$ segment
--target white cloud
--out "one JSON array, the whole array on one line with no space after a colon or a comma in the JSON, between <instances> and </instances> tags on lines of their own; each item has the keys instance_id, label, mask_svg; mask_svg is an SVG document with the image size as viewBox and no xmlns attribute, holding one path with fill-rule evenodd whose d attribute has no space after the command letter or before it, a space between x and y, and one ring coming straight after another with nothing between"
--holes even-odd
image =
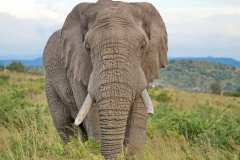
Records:
<instances>
[{"instance_id":1,"label":"white cloud","mask_svg":"<svg viewBox=\"0 0 240 160\"><path fill-rule=\"evenodd\" d=\"M181 9L177 8L169 8L161 11L166 23L168 29L169 37L169 44L170 52L169 52L171 56L220 56L231 57L240 59L240 47L238 43L240 39L240 34L239 30L240 26L240 8L196 8L192 9L184 8Z\"/></svg>"},{"instance_id":2,"label":"white cloud","mask_svg":"<svg viewBox=\"0 0 240 160\"><path fill-rule=\"evenodd\" d=\"M240 46L237 44L240 39L240 1L230 0L227 2L223 0L212 0L211 2L206 0L199 1L191 0L178 1L174 0L165 1L161 0L149 0L148 2L153 3L160 12L163 18L166 23L169 35L169 40L170 56L176 56L203 55L228 56L240 59ZM0 15L0 58L15 56L21 57L22 55L30 57L41 53L50 34L62 25L67 15L75 5L84 1L82 0L28 0L21 1L17 0L1 0L0 12L5 13ZM131 0L133 2L144 1L146 0ZM85 1L86 2L95 2L95 0Z\"/></svg>"},{"instance_id":3,"label":"white cloud","mask_svg":"<svg viewBox=\"0 0 240 160\"><path fill-rule=\"evenodd\" d=\"M66 16L67 12L69 12L69 9L65 3L57 3L57 1L56 0L54 4L43 0L26 0L22 1L16 0L6 0L8 1L1 2L0 11L1 12L9 14L18 18L25 19L44 20L51 20L57 23L62 23L63 20Z\"/></svg>"},{"instance_id":4,"label":"white cloud","mask_svg":"<svg viewBox=\"0 0 240 160\"><path fill-rule=\"evenodd\" d=\"M1 14L0 12L0 23L1 21L0 30L0 36L1 34L0 43L0 57L1 59L8 58L26 58L37 57L41 54L47 39L52 33L54 31L57 29L57 25L53 23L46 23L46 21L35 20L31 19L19 19L13 16L6 14Z\"/></svg>"}]
</instances>

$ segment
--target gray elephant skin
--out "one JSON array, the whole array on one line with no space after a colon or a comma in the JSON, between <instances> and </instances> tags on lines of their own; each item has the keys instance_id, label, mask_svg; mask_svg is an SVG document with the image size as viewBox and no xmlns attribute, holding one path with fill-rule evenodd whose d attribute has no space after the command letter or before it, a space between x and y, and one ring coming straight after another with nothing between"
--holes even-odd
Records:
<instances>
[{"instance_id":1,"label":"gray elephant skin","mask_svg":"<svg viewBox=\"0 0 240 160\"><path fill-rule=\"evenodd\" d=\"M81 3L74 7L66 19L61 29L53 34L48 41L43 54L46 80L46 84L45 88L50 112L55 126L61 138L67 143L70 137L74 135L74 121L85 100L86 96L89 94L93 101L91 108L86 117L78 128L82 137L89 138L93 138L99 141L101 145L101 153L106 160L114 160L126 148L128 157L140 156L143 151L146 135L146 122L148 115L141 94L154 79L159 78L159 70L167 65L167 34L165 25L160 15L153 5L146 3L129 3L117 1L105 0L100 0L95 3Z\"/></svg>"}]
</instances>

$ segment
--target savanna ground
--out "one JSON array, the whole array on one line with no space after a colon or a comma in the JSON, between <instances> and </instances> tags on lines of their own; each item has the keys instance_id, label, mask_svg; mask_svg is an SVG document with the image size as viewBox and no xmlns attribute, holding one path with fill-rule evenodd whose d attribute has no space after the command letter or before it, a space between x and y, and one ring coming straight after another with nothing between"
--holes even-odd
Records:
<instances>
[{"instance_id":1,"label":"savanna ground","mask_svg":"<svg viewBox=\"0 0 240 160\"><path fill-rule=\"evenodd\" d=\"M173 89L151 89L150 94L153 100L155 108L155 113L148 121L147 140L145 152L143 159L148 160L240 160L240 98L228 97L206 94L184 92ZM77 160L81 159L86 160L98 160L102 159L100 153L98 144L91 140L81 144L77 139L72 139L68 145L64 146L56 132L48 112L46 100L44 94L44 79L42 76L25 73L4 72L0 70L0 160Z\"/></svg>"}]
</instances>

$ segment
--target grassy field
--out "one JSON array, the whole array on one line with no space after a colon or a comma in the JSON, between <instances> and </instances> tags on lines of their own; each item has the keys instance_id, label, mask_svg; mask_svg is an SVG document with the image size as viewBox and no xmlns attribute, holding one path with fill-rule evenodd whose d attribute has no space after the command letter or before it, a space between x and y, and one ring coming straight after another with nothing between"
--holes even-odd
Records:
<instances>
[{"instance_id":1,"label":"grassy field","mask_svg":"<svg viewBox=\"0 0 240 160\"><path fill-rule=\"evenodd\" d=\"M148 121L147 141L144 158L146 160L240 160L240 98L218 96L207 94L193 93L169 89L151 89L150 93L155 106L155 113ZM91 140L81 144L77 139L72 139L68 145L64 146L56 132L48 112L46 100L44 94L44 78L40 76L23 73L13 73L0 71L0 160L77 160L81 159L86 160L102 160L99 150L99 145Z\"/></svg>"}]
</instances>

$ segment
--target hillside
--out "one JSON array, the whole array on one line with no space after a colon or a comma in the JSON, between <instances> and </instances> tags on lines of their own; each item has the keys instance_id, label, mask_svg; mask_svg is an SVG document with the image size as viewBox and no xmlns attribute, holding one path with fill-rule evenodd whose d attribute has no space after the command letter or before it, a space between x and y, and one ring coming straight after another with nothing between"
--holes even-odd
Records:
<instances>
[{"instance_id":1,"label":"hillside","mask_svg":"<svg viewBox=\"0 0 240 160\"><path fill-rule=\"evenodd\" d=\"M169 58L170 62L172 60L182 61L180 60L191 61L196 61L196 62L200 61L212 63L219 64L223 64L234 67L239 68L240 68L240 61L238 61L234 59L230 58L210 57L199 57L195 58L191 57L177 57L173 58ZM30 67L42 67L42 57L31 60L17 60L24 64L25 66ZM0 60L0 65L6 65L10 64L13 60Z\"/></svg>"},{"instance_id":2,"label":"hillside","mask_svg":"<svg viewBox=\"0 0 240 160\"><path fill-rule=\"evenodd\" d=\"M155 114L148 119L147 140L143 160L239 160L240 144L240 98L219 96L209 94L185 92L169 88L161 89L156 88L149 91L155 107ZM70 143L65 146L60 139L52 123L47 107L46 99L44 95L44 77L27 73L20 73L4 71L0 71L0 160L80 160L102 160L98 143L92 140L81 143L74 137Z\"/></svg>"},{"instance_id":3,"label":"hillside","mask_svg":"<svg viewBox=\"0 0 240 160\"><path fill-rule=\"evenodd\" d=\"M236 60L232 58L218 57L177 57L173 58L170 58L170 60L179 60L194 61L206 62L218 64L222 64L234 67L240 68L240 61Z\"/></svg>"},{"instance_id":4,"label":"hillside","mask_svg":"<svg viewBox=\"0 0 240 160\"><path fill-rule=\"evenodd\" d=\"M216 83L216 82L221 84L222 89L226 92L234 92L238 89L240 88L240 69L233 67L225 65L212 63L203 61L180 60L171 60L167 68L161 70L161 80L157 81L157 83L166 86L173 86L177 88L186 90L204 92L209 92L211 84Z\"/></svg>"},{"instance_id":5,"label":"hillside","mask_svg":"<svg viewBox=\"0 0 240 160\"><path fill-rule=\"evenodd\" d=\"M236 66L240 66L240 62L236 60L228 58L217 58L208 57L204 58L170 58L169 64L167 68L161 70L161 79L156 81L155 85L175 87L181 89L198 92L211 92L210 88L212 84L217 83L221 86L221 90L227 93L233 93L240 92L240 69ZM42 67L42 58L38 58L33 60L20 60L20 62L24 64L27 68L38 67ZM0 65L7 65L11 63L11 60L0 60Z\"/></svg>"}]
</instances>

